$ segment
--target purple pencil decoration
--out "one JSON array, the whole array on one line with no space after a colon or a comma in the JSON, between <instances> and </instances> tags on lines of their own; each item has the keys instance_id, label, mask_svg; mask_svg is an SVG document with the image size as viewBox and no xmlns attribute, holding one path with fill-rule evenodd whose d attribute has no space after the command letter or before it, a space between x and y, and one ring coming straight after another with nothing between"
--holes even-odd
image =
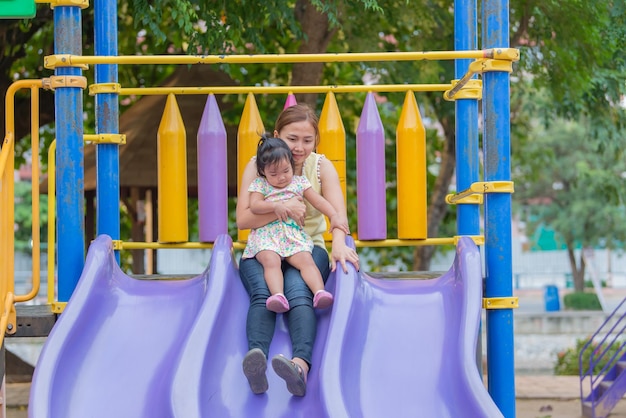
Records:
<instances>
[{"instance_id":1,"label":"purple pencil decoration","mask_svg":"<svg viewBox=\"0 0 626 418\"><path fill-rule=\"evenodd\" d=\"M203 242L214 242L220 234L228 234L227 171L227 138L226 131L215 96L210 94L207 100L198 131L197 141L198 193L199 240Z\"/></svg>"}]
</instances>

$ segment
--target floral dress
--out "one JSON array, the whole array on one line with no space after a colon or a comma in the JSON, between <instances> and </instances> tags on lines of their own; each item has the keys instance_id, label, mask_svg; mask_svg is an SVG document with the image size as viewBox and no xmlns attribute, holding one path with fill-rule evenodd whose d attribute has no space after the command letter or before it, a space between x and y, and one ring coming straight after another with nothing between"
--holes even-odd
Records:
<instances>
[{"instance_id":1,"label":"floral dress","mask_svg":"<svg viewBox=\"0 0 626 418\"><path fill-rule=\"evenodd\" d=\"M312 252L313 242L310 236L294 220L290 218L286 221L277 220L259 228L251 229L242 258L253 258L259 251L266 250L274 251L282 257L287 257L303 251ZM271 186L263 177L257 177L251 184L248 191L261 193L268 201L285 201L297 196L302 197L305 190L311 187L309 180L303 176L294 176L292 181L287 187L280 189Z\"/></svg>"}]
</instances>

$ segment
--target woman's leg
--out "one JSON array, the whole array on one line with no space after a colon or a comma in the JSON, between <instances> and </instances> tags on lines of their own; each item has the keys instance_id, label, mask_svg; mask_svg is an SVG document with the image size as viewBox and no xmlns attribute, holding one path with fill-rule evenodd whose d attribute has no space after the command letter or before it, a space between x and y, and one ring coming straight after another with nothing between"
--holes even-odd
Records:
<instances>
[{"instance_id":1,"label":"woman's leg","mask_svg":"<svg viewBox=\"0 0 626 418\"><path fill-rule=\"evenodd\" d=\"M285 283L285 294L290 304L291 310L287 313L288 325L289 328L293 351L292 355L294 360L301 359L306 362L306 366L310 366L312 359L312 352L317 330L316 327L317 323L315 313L313 307L313 294L303 280L298 270L285 263L284 279ZM327 251L323 248L315 246L313 250L313 258L325 283L330 272L329 260Z\"/></svg>"},{"instance_id":2,"label":"woman's leg","mask_svg":"<svg viewBox=\"0 0 626 418\"><path fill-rule=\"evenodd\" d=\"M243 284L250 297L250 304L247 317L246 330L249 349L258 348L262 350L267 358L270 344L274 333L276 321L276 314L268 310L265 303L270 294L269 290L264 278L263 268L259 262L253 258L241 259L239 265L239 274Z\"/></svg>"}]
</instances>

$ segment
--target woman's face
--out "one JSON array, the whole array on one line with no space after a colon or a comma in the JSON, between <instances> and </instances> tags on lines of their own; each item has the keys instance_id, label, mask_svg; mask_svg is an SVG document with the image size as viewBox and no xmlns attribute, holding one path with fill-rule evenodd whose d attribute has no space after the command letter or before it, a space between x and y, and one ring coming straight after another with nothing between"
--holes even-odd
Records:
<instances>
[{"instance_id":1,"label":"woman's face","mask_svg":"<svg viewBox=\"0 0 626 418\"><path fill-rule=\"evenodd\" d=\"M288 145L293 155L294 161L296 166L301 166L307 158L316 147L316 131L309 121L295 122L285 126L283 128L280 132L275 132L275 135L283 139Z\"/></svg>"}]
</instances>

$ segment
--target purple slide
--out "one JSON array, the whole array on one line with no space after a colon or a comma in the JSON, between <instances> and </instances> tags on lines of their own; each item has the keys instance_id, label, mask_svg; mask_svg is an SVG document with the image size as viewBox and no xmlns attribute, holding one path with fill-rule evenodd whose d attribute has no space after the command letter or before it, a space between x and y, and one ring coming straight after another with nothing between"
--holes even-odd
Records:
<instances>
[{"instance_id":1,"label":"purple slide","mask_svg":"<svg viewBox=\"0 0 626 418\"><path fill-rule=\"evenodd\" d=\"M91 245L83 274L71 299L49 337L38 362L32 384L29 417L184 417L343 417L376 416L498 417L502 416L483 385L475 364L475 351L480 315L481 287L480 254L470 238L459 241L456 261L448 274L429 280L406 280L417 277L378 278L353 270L332 274L326 287L337 295L334 307L318 315L318 334L305 398L292 397L268 364L269 391L264 395L251 394L240 365L247 350L245 332L248 298L239 279L229 236L218 237L208 269L200 276L186 280L134 280L120 271L114 260L110 238L102 235ZM292 352L284 315L279 314L270 356Z\"/></svg>"},{"instance_id":2,"label":"purple slide","mask_svg":"<svg viewBox=\"0 0 626 418\"><path fill-rule=\"evenodd\" d=\"M431 272L419 278L416 273L399 273L395 277L354 272L338 281L335 291L336 299L320 369L322 400L330 417L466 417L503 417L485 388L476 366L476 348L481 311L482 291L482 278L480 252L471 239L463 236L457 244L455 263L448 272L434 279Z\"/></svg>"}]
</instances>

